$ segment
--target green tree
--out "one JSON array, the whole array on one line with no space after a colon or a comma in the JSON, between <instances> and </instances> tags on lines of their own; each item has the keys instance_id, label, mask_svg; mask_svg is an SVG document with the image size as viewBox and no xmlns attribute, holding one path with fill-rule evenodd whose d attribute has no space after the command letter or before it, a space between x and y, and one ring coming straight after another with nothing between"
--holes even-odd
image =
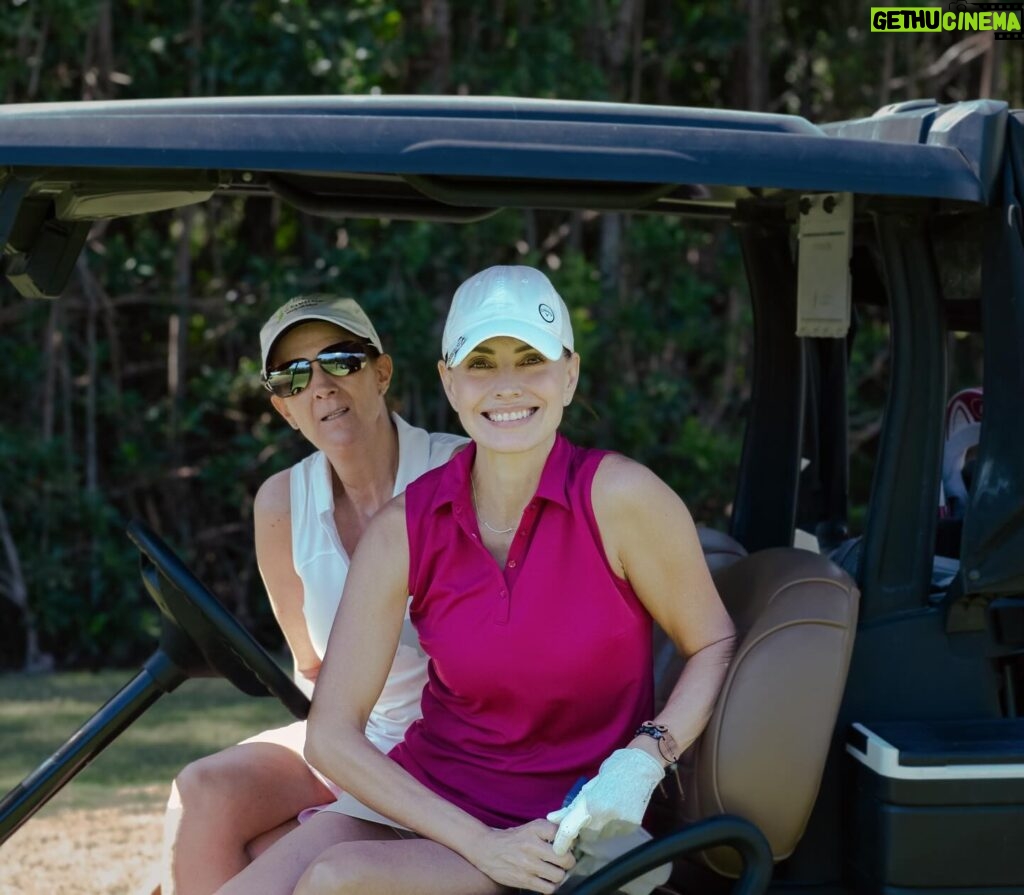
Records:
<instances>
[{"instance_id":1,"label":"green tree","mask_svg":"<svg viewBox=\"0 0 1024 895\"><path fill-rule=\"evenodd\" d=\"M572 309L585 366L579 400L566 421L574 439L619 449L649 464L679 490L700 522L726 524L749 391L750 315L738 250L730 228L678 218L509 210L475 225L311 218L277 201L224 199L184 211L96 224L70 287L57 302L27 301L6 288L0 294L0 338L11 395L0 414L0 653L9 664L39 664L49 652L64 666L133 661L151 651L155 619L142 593L124 523L139 516L161 531L211 587L270 644L279 643L254 564L250 507L258 483L308 450L274 415L258 383L257 332L266 314L287 296L312 289L353 294L375 315L399 368L393 394L397 409L428 428L456 427L433 374L443 310L459 280L490 263L533 263L548 270ZM0 65L6 102L290 94L459 93L641 102L787 112L823 121L869 114L882 103L928 95L947 100L996 92L1021 105L1024 57L957 36L874 35L862 4L745 0L728 4L675 0L500 0L487 6L467 0L362 0L332 5L299 0L234 0L169 4L144 0L23 0L0 11ZM887 355L883 317L870 322L852 357L855 446L869 457ZM969 355L960 367L978 369Z\"/></svg>"}]
</instances>

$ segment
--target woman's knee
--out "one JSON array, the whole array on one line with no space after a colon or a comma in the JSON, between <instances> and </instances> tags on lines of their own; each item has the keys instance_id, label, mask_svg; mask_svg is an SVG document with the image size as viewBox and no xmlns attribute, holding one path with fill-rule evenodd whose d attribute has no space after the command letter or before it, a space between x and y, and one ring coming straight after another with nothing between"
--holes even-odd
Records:
<instances>
[{"instance_id":1,"label":"woman's knee","mask_svg":"<svg viewBox=\"0 0 1024 895\"><path fill-rule=\"evenodd\" d=\"M185 810L201 807L205 811L228 806L231 794L237 790L239 779L245 772L245 757L227 750L195 760L180 771L172 786L172 801L176 789L178 801Z\"/></svg>"},{"instance_id":2,"label":"woman's knee","mask_svg":"<svg viewBox=\"0 0 1024 895\"><path fill-rule=\"evenodd\" d=\"M351 895L373 891L372 885L378 878L385 856L380 854L382 843L366 842L355 842L337 845L325 850L304 872L294 890L294 895Z\"/></svg>"}]
</instances>

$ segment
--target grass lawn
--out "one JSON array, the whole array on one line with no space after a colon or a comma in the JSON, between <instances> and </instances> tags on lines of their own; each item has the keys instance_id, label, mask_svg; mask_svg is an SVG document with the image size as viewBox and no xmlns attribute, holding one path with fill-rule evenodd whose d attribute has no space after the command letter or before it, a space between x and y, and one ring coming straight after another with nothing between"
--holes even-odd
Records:
<instances>
[{"instance_id":1,"label":"grass lawn","mask_svg":"<svg viewBox=\"0 0 1024 895\"><path fill-rule=\"evenodd\" d=\"M275 699L247 697L222 679L188 680L172 693L162 697L53 799L43 811L109 805L134 792L153 787L167 787L178 770L190 760L220 749L265 728L287 724L293 719ZM135 675L130 669L117 671L60 673L40 676L0 675L0 795L8 791L59 747L84 721Z\"/></svg>"},{"instance_id":2,"label":"grass lawn","mask_svg":"<svg viewBox=\"0 0 1024 895\"><path fill-rule=\"evenodd\" d=\"M244 696L224 680L190 680L160 699L4 844L0 856L0 895L149 895L158 876L164 806L172 777L188 761L236 742L260 730L288 723L293 719L275 699ZM102 705L135 675L131 670L37 676L0 675L0 795L8 791L46 759Z\"/></svg>"}]
</instances>

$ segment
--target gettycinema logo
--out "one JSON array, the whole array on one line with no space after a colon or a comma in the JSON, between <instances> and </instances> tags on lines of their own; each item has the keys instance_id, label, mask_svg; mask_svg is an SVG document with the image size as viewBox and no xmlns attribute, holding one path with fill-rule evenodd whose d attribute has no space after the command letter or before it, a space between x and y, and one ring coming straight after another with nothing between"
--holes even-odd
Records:
<instances>
[{"instance_id":1,"label":"gettycinema logo","mask_svg":"<svg viewBox=\"0 0 1024 895\"><path fill-rule=\"evenodd\" d=\"M1024 2L1012 3L986 3L950 2L947 8L893 7L871 7L871 31L878 32L992 31L995 40L1023 40Z\"/></svg>"}]
</instances>

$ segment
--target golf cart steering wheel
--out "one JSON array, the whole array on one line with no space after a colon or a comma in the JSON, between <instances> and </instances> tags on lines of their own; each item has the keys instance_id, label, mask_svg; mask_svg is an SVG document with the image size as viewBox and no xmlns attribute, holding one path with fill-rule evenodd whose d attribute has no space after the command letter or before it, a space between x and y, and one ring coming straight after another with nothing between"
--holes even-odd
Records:
<instances>
[{"instance_id":1,"label":"golf cart steering wheel","mask_svg":"<svg viewBox=\"0 0 1024 895\"><path fill-rule=\"evenodd\" d=\"M161 613L161 631L160 648L187 678L223 676L244 693L255 696L273 695L299 720L308 715L309 700L290 677L163 541L143 523L135 519L127 526L127 534L141 552L141 573L144 585Z\"/></svg>"}]
</instances>

